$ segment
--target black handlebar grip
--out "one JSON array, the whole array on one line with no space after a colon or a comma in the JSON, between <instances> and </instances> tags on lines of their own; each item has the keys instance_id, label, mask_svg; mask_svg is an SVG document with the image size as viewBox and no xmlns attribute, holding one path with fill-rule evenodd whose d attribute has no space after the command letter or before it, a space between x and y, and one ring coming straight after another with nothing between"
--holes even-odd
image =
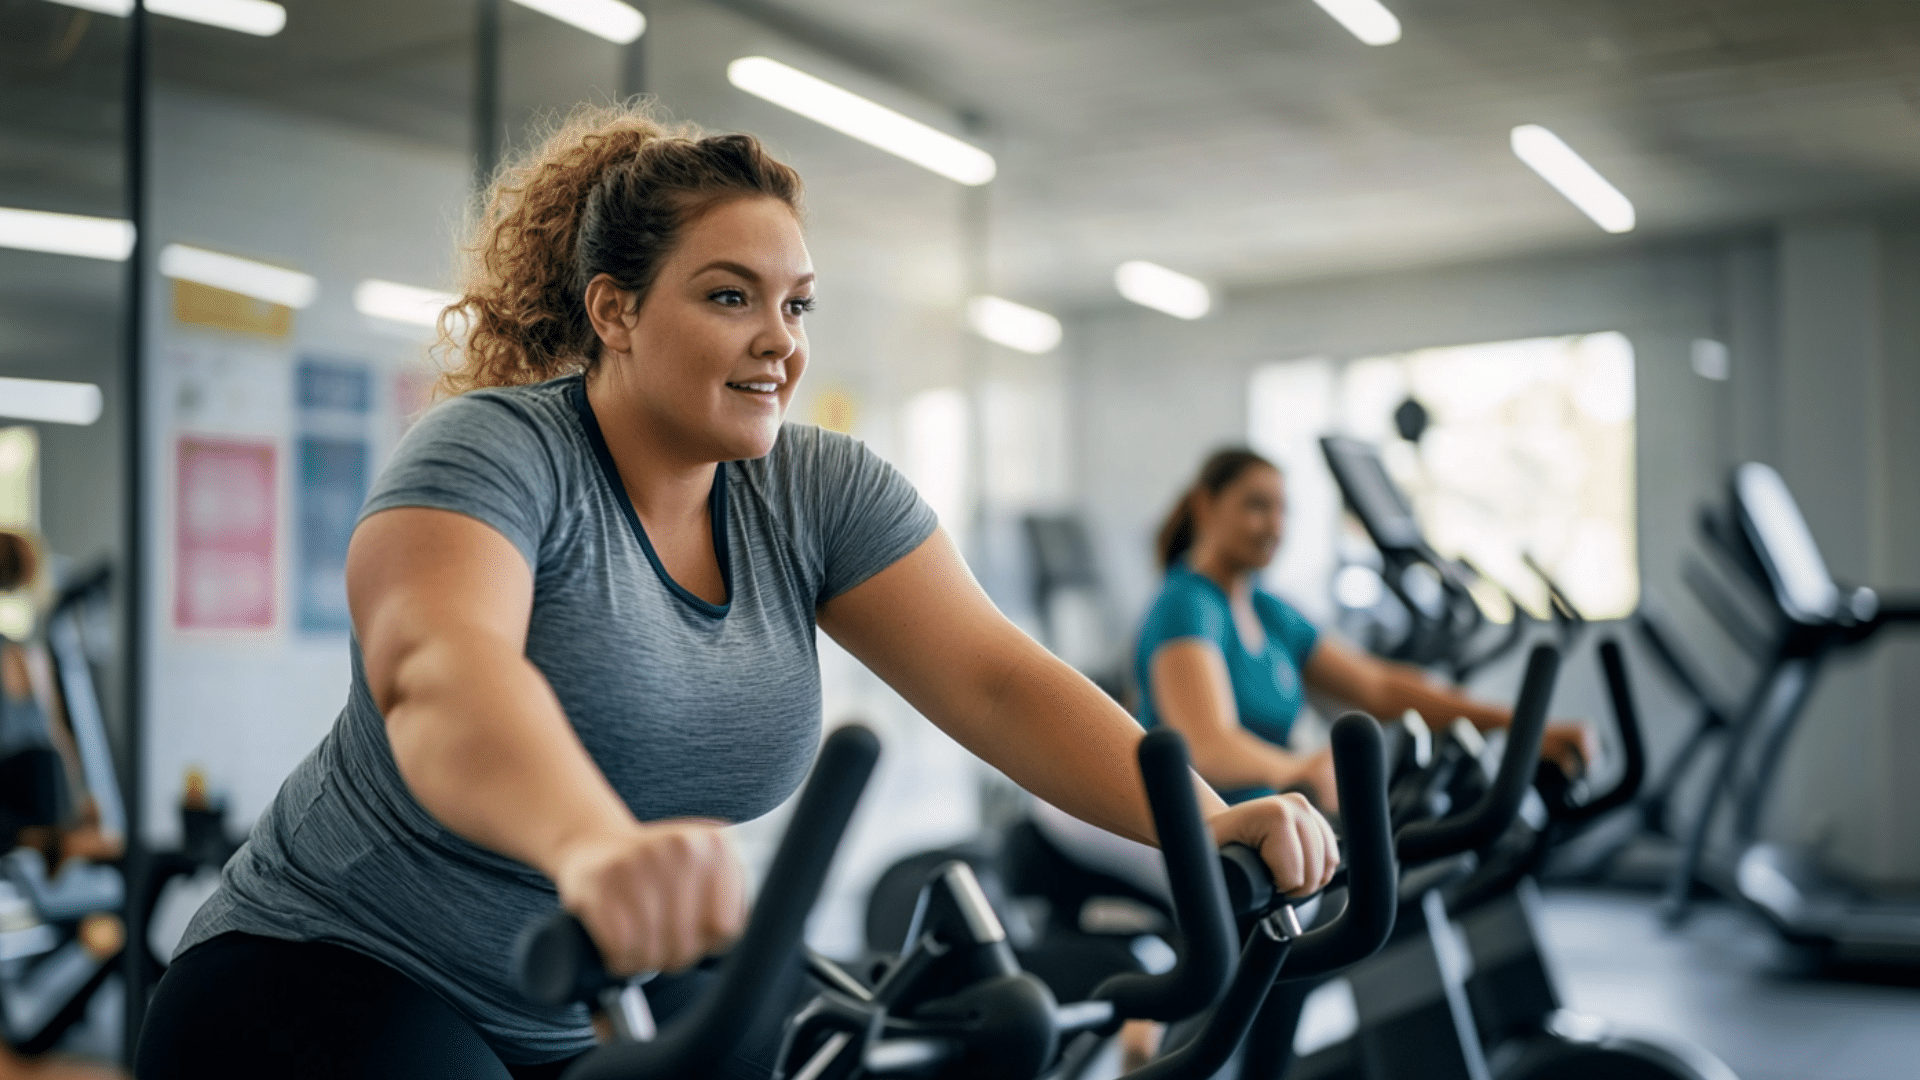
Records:
<instances>
[{"instance_id":1,"label":"black handlebar grip","mask_svg":"<svg viewBox=\"0 0 1920 1080\"><path fill-rule=\"evenodd\" d=\"M786 994L799 969L794 963L807 919L821 889L834 854L879 755L879 740L865 727L847 725L829 735L784 834L742 938L724 959L706 993L652 1042L606 1045L567 1070L567 1080L623 1080L640 1075L652 1080L688 1080L713 1076L756 1020Z\"/></svg>"},{"instance_id":2,"label":"black handlebar grip","mask_svg":"<svg viewBox=\"0 0 1920 1080\"><path fill-rule=\"evenodd\" d=\"M1385 749L1380 725L1365 713L1349 712L1336 721L1331 734L1337 785L1344 828L1348 896L1346 908L1333 923L1303 935L1294 945L1280 976L1288 981L1325 974L1365 959L1383 946L1392 931L1398 900L1398 876L1388 803Z\"/></svg>"},{"instance_id":3,"label":"black handlebar grip","mask_svg":"<svg viewBox=\"0 0 1920 1080\"><path fill-rule=\"evenodd\" d=\"M1237 937L1228 905L1220 858L1200 813L1185 743L1177 731L1163 726L1148 733L1139 746L1138 757L1165 864L1182 943L1181 955L1173 969L1160 975L1125 974L1109 978L1094 991L1093 997L1114 1002L1116 1014L1143 1019L1175 1020L1200 1012L1217 1002L1231 980L1237 952Z\"/></svg>"},{"instance_id":4,"label":"black handlebar grip","mask_svg":"<svg viewBox=\"0 0 1920 1080\"><path fill-rule=\"evenodd\" d=\"M516 943L514 962L516 983L528 1001L544 1005L560 1005L572 1002L592 1002L601 990L614 984L618 980L607 971L598 949L578 919L569 912L559 911L528 926Z\"/></svg>"},{"instance_id":5,"label":"black handlebar grip","mask_svg":"<svg viewBox=\"0 0 1920 1080\"><path fill-rule=\"evenodd\" d=\"M1234 841L1220 848L1219 859L1225 883L1229 908L1235 916L1242 916L1264 913L1271 905L1275 891L1270 871L1259 854L1246 845Z\"/></svg>"},{"instance_id":6,"label":"black handlebar grip","mask_svg":"<svg viewBox=\"0 0 1920 1080\"><path fill-rule=\"evenodd\" d=\"M1622 650L1615 639L1609 637L1600 644L1599 655L1623 751L1623 769L1620 777L1610 789L1579 804L1548 805L1553 818L1564 825L1578 826L1636 799L1644 780L1646 768L1644 743Z\"/></svg>"},{"instance_id":7,"label":"black handlebar grip","mask_svg":"<svg viewBox=\"0 0 1920 1080\"><path fill-rule=\"evenodd\" d=\"M1539 757L1560 658L1558 649L1546 643L1533 648L1514 712L1498 773L1483 797L1470 809L1437 821L1412 823L1403 828L1396 839L1398 858L1405 863L1419 863L1488 846L1509 827L1519 811Z\"/></svg>"}]
</instances>

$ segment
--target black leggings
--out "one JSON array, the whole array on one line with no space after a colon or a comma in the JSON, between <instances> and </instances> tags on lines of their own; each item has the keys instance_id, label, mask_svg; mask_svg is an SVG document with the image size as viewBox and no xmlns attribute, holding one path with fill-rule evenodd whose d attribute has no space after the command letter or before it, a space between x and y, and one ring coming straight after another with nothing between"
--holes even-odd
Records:
<instances>
[{"instance_id":1,"label":"black leggings","mask_svg":"<svg viewBox=\"0 0 1920 1080\"><path fill-rule=\"evenodd\" d=\"M512 1066L503 1063L475 1028L442 999L386 964L341 946L316 942L293 942L229 932L189 949L168 968L149 1007L135 1063L138 1080L214 1080L225 1077L285 1080L360 1078L364 1080L542 1080L558 1076L568 1062Z\"/></svg>"}]
</instances>

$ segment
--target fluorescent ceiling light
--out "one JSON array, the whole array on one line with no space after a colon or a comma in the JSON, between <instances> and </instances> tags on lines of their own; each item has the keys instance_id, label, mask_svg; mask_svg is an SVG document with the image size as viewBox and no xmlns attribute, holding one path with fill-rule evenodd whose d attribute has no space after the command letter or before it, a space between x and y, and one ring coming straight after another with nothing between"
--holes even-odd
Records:
<instances>
[{"instance_id":1,"label":"fluorescent ceiling light","mask_svg":"<svg viewBox=\"0 0 1920 1080\"><path fill-rule=\"evenodd\" d=\"M642 12L620 0L514 0L519 4L617 44L629 44L641 37L646 27L646 18Z\"/></svg>"},{"instance_id":2,"label":"fluorescent ceiling light","mask_svg":"<svg viewBox=\"0 0 1920 1080\"><path fill-rule=\"evenodd\" d=\"M733 60L728 66L728 80L738 88L968 186L986 184L996 175L996 162L987 152L860 96L774 60L757 56Z\"/></svg>"},{"instance_id":3,"label":"fluorescent ceiling light","mask_svg":"<svg viewBox=\"0 0 1920 1080\"><path fill-rule=\"evenodd\" d=\"M360 281L354 290L353 301L355 309L368 316L427 327L436 327L441 312L460 298L450 293L376 279Z\"/></svg>"},{"instance_id":4,"label":"fluorescent ceiling light","mask_svg":"<svg viewBox=\"0 0 1920 1080\"><path fill-rule=\"evenodd\" d=\"M1317 4L1362 42L1371 46L1381 46L1398 42L1401 37L1401 25L1396 16L1377 0L1314 0Z\"/></svg>"},{"instance_id":5,"label":"fluorescent ceiling light","mask_svg":"<svg viewBox=\"0 0 1920 1080\"><path fill-rule=\"evenodd\" d=\"M0 416L21 420L89 426L98 419L102 410L102 393L96 384L45 380L0 377Z\"/></svg>"},{"instance_id":6,"label":"fluorescent ceiling light","mask_svg":"<svg viewBox=\"0 0 1920 1080\"><path fill-rule=\"evenodd\" d=\"M0 207L0 247L61 254L123 262L128 258L134 244L134 228L131 221Z\"/></svg>"},{"instance_id":7,"label":"fluorescent ceiling light","mask_svg":"<svg viewBox=\"0 0 1920 1080\"><path fill-rule=\"evenodd\" d=\"M1117 289L1128 300L1183 319L1197 319L1205 315L1211 307L1210 294L1205 284L1188 276L1150 262L1136 260L1124 263L1116 269L1114 278Z\"/></svg>"},{"instance_id":8,"label":"fluorescent ceiling light","mask_svg":"<svg viewBox=\"0 0 1920 1080\"><path fill-rule=\"evenodd\" d=\"M990 296L976 296L967 303L967 316L970 327L982 337L1007 347L1032 354L1042 354L1057 348L1062 338L1062 328L1058 319L1047 313L999 298Z\"/></svg>"},{"instance_id":9,"label":"fluorescent ceiling light","mask_svg":"<svg viewBox=\"0 0 1920 1080\"><path fill-rule=\"evenodd\" d=\"M1632 203L1556 134L1538 125L1520 125L1511 131L1511 148L1516 155L1605 231L1616 234L1631 231L1637 222Z\"/></svg>"},{"instance_id":10,"label":"fluorescent ceiling light","mask_svg":"<svg viewBox=\"0 0 1920 1080\"><path fill-rule=\"evenodd\" d=\"M150 12L263 37L275 36L284 28L287 18L285 7L267 0L146 0L146 7Z\"/></svg>"},{"instance_id":11,"label":"fluorescent ceiling light","mask_svg":"<svg viewBox=\"0 0 1920 1080\"><path fill-rule=\"evenodd\" d=\"M285 27L286 11L282 5L264 0L145 0L148 12L264 37L276 35ZM53 0L67 6L118 17L131 15L134 0Z\"/></svg>"},{"instance_id":12,"label":"fluorescent ceiling light","mask_svg":"<svg viewBox=\"0 0 1920 1080\"><path fill-rule=\"evenodd\" d=\"M312 303L317 292L317 280L311 276L297 271L181 244L170 244L160 253L159 268L163 276L190 281L297 309L306 307Z\"/></svg>"}]
</instances>

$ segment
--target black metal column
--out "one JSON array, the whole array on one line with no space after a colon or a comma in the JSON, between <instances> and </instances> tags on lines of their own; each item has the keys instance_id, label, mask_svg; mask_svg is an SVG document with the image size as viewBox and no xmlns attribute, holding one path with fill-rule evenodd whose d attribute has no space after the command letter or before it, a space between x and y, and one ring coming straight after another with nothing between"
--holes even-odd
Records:
<instances>
[{"instance_id":1,"label":"black metal column","mask_svg":"<svg viewBox=\"0 0 1920 1080\"><path fill-rule=\"evenodd\" d=\"M123 552L119 579L120 627L118 651L122 684L123 788L126 823L126 895L132 900L146 895L147 863L144 816L146 546L147 474L145 455L146 422L144 393L148 264L151 247L148 180L149 17L143 0L134 0L127 26L124 102L125 199L135 235L125 278L121 404L123 412ZM126 941L121 960L126 991L123 1055L132 1064L152 986L157 977L149 958L146 905L135 901L125 905Z\"/></svg>"},{"instance_id":2,"label":"black metal column","mask_svg":"<svg viewBox=\"0 0 1920 1080\"><path fill-rule=\"evenodd\" d=\"M500 78L501 74L502 30L501 0L476 0L475 76L473 109L474 125L475 171L474 191L483 194L500 162L503 153Z\"/></svg>"}]
</instances>

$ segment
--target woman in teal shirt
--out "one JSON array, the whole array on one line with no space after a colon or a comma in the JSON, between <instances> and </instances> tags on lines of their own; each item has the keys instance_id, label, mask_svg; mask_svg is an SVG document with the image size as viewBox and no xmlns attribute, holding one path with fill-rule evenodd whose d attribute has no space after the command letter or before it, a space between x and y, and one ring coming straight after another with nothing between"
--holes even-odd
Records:
<instances>
[{"instance_id":1,"label":"woman in teal shirt","mask_svg":"<svg viewBox=\"0 0 1920 1080\"><path fill-rule=\"evenodd\" d=\"M1282 475L1276 466L1251 450L1231 449L1214 453L1170 514L1159 535L1159 557L1167 572L1161 592L1146 617L1135 654L1142 722L1149 727L1166 722L1188 738L1196 769L1219 790L1245 796L1302 787L1324 808L1336 804L1330 750L1298 755L1285 747L1308 687L1380 717L1398 717L1411 708L1436 727L1462 716L1484 730L1509 724L1510 710L1473 700L1453 688L1434 684L1420 669L1379 659L1322 636L1302 614L1256 584L1257 573L1271 562L1282 539L1285 507ZM1574 772L1587 755L1589 735L1583 724L1550 725L1543 755Z\"/></svg>"}]
</instances>

